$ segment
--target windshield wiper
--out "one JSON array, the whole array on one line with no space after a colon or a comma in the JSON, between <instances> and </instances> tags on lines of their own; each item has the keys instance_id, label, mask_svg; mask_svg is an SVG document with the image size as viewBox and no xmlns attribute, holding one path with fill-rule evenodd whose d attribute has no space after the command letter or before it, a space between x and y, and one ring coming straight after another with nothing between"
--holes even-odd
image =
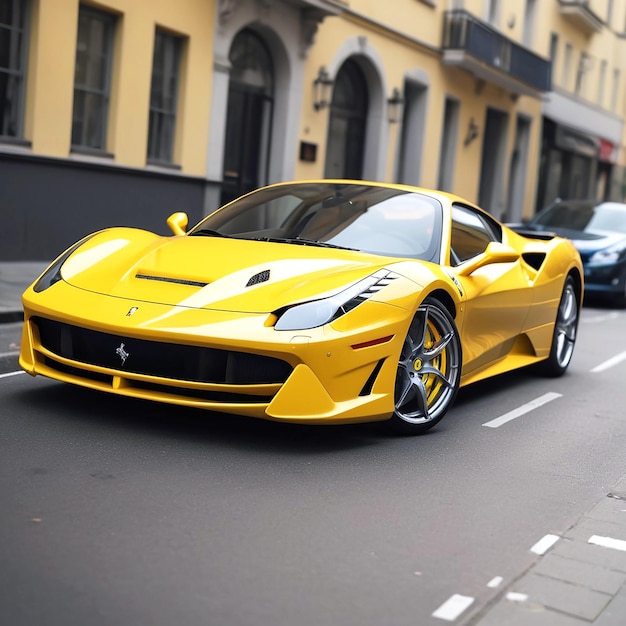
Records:
<instances>
[{"instance_id":1,"label":"windshield wiper","mask_svg":"<svg viewBox=\"0 0 626 626\"><path fill-rule=\"evenodd\" d=\"M260 237L253 240L276 243L284 243L308 246L313 246L317 247L338 249L354 251L358 251L358 249L338 245L326 242L297 237L291 238L265 237Z\"/></svg>"},{"instance_id":2,"label":"windshield wiper","mask_svg":"<svg viewBox=\"0 0 626 626\"><path fill-rule=\"evenodd\" d=\"M189 234L192 235L197 235L217 237L232 238L231 236L212 229L200 229Z\"/></svg>"}]
</instances>

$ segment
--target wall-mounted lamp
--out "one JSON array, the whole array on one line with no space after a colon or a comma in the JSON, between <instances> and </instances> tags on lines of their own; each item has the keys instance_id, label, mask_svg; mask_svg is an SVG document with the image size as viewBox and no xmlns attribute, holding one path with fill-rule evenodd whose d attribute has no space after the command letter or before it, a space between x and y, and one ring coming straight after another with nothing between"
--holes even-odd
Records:
<instances>
[{"instance_id":1,"label":"wall-mounted lamp","mask_svg":"<svg viewBox=\"0 0 626 626\"><path fill-rule=\"evenodd\" d=\"M464 145L467 146L478 137L479 131L478 125L477 125L472 116L469 121L468 127L466 135L464 142Z\"/></svg>"},{"instance_id":2,"label":"wall-mounted lamp","mask_svg":"<svg viewBox=\"0 0 626 626\"><path fill-rule=\"evenodd\" d=\"M397 87L393 89L391 97L387 100L388 108L388 121L391 123L397 123L401 120L402 107L404 103L404 100L401 96L400 90Z\"/></svg>"},{"instance_id":3,"label":"wall-mounted lamp","mask_svg":"<svg viewBox=\"0 0 626 626\"><path fill-rule=\"evenodd\" d=\"M330 104L332 91L333 81L330 77L326 69L322 66L319 70L318 75L314 81L313 85L314 105L315 110L318 111L324 108Z\"/></svg>"}]
</instances>

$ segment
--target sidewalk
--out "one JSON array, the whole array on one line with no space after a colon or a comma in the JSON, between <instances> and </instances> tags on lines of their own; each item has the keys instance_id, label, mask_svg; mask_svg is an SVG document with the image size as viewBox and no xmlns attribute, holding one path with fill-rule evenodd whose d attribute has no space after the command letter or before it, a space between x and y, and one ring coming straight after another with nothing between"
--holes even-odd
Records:
<instances>
[{"instance_id":1,"label":"sidewalk","mask_svg":"<svg viewBox=\"0 0 626 626\"><path fill-rule=\"evenodd\" d=\"M480 618L471 621L472 626L582 626L586 624L596 626L624 626L626 622L626 477L623 477L604 498L562 535L546 535L545 546L535 552L540 555L535 565L520 578L505 588L495 602L482 609Z\"/></svg>"},{"instance_id":2,"label":"sidewalk","mask_svg":"<svg viewBox=\"0 0 626 626\"><path fill-rule=\"evenodd\" d=\"M43 271L47 266L49 262L41 261L34 261L30 262L0 262L0 323L9 323L23 320L23 313L21 301L21 296L23 292Z\"/></svg>"}]
</instances>

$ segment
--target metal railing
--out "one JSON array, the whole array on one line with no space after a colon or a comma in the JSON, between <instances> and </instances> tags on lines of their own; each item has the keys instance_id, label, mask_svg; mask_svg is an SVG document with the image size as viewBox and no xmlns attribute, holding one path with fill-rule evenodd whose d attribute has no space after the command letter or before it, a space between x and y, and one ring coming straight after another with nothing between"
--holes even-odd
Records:
<instances>
[{"instance_id":1,"label":"metal railing","mask_svg":"<svg viewBox=\"0 0 626 626\"><path fill-rule=\"evenodd\" d=\"M483 22L464 10L445 11L444 17L443 50L460 50L493 68L499 70L539 91L546 92L551 90L551 62L542 58L526 48L509 39L487 24Z\"/></svg>"}]
</instances>

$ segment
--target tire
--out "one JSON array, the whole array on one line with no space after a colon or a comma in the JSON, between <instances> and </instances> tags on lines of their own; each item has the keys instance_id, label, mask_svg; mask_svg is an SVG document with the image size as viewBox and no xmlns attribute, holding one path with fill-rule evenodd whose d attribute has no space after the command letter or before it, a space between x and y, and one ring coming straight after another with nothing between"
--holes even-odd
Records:
<instances>
[{"instance_id":1,"label":"tire","mask_svg":"<svg viewBox=\"0 0 626 626\"><path fill-rule=\"evenodd\" d=\"M453 403L459 388L461 373L462 355L460 339L454 320L446 308L436 299L426 298L416 313L407 334L399 360L394 393L395 405L394 413L388 423L394 432L406 435L418 435L424 433L440 421Z\"/></svg>"},{"instance_id":2,"label":"tire","mask_svg":"<svg viewBox=\"0 0 626 626\"><path fill-rule=\"evenodd\" d=\"M550 353L548 359L540 364L540 371L544 376L555 377L561 376L566 372L572 357L576 340L580 306L575 287L574 281L571 276L567 276L557 311Z\"/></svg>"}]
</instances>

